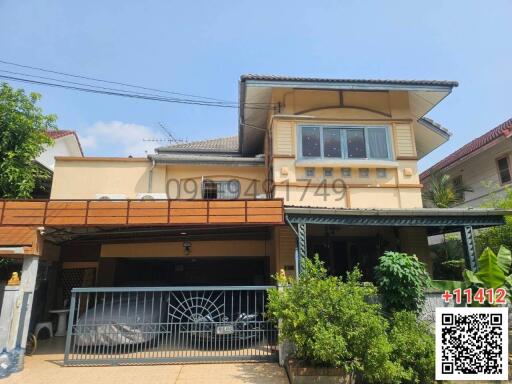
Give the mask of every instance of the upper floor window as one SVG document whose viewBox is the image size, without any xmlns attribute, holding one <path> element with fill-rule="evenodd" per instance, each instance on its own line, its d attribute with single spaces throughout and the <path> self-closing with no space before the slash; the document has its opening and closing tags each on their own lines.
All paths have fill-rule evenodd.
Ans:
<svg viewBox="0 0 512 384">
<path fill-rule="evenodd" d="M 390 159 L 391 155 L 388 127 L 382 126 L 299 126 L 300 142 L 300 153 L 303 158 L 325 158 L 360 159 Z"/>
<path fill-rule="evenodd" d="M 510 166 L 508 156 L 504 156 L 506 157 L 498 158 L 496 161 L 498 169 L 498 172 L 501 184 L 505 184 L 510 182 L 512 179 L 510 170 Z"/>
<path fill-rule="evenodd" d="M 240 194 L 240 184 L 238 180 L 220 181 L 204 180 L 202 183 L 202 195 L 203 199 L 222 199 L 226 200 L 233 199 L 237 199 Z"/>
</svg>

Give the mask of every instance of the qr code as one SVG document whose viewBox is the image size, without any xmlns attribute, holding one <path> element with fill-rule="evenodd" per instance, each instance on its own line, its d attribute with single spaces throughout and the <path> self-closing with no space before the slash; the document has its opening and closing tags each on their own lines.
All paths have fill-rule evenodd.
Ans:
<svg viewBox="0 0 512 384">
<path fill-rule="evenodd" d="M 508 308 L 484 308 L 445 307 L 436 309 L 436 380 L 508 380 Z"/>
</svg>

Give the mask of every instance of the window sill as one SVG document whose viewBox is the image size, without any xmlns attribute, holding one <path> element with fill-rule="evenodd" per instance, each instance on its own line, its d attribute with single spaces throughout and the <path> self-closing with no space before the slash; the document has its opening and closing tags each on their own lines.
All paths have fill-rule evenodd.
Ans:
<svg viewBox="0 0 512 384">
<path fill-rule="evenodd" d="M 359 159 L 327 159 L 324 158 L 320 159 L 305 159 L 295 160 L 295 167 L 344 167 L 348 168 L 353 167 L 378 168 L 399 168 L 399 163 L 395 161 L 387 160 Z"/>
</svg>

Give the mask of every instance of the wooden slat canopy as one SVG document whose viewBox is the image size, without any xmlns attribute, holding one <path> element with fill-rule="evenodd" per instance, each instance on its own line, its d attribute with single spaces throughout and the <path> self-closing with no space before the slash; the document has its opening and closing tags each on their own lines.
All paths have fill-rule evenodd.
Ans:
<svg viewBox="0 0 512 384">
<path fill-rule="evenodd" d="M 9 226 L 0 226 L 0 257 L 3 255 L 10 254 L 13 252 L 11 248 L 19 248 L 23 249 L 23 254 L 33 254 L 37 252 L 37 243 L 38 233 L 36 228 L 28 226 L 19 227 Z"/>
<path fill-rule="evenodd" d="M 51 226 L 55 227 L 72 226 L 141 226 L 203 224 L 284 224 L 284 218 L 283 199 L 268 199 L 266 200 L 115 200 L 0 200 L 0 226 Z"/>
</svg>

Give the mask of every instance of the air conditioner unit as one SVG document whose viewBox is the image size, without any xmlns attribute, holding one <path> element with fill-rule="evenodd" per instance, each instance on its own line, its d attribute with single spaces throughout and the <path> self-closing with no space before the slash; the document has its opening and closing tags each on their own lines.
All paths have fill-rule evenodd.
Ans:
<svg viewBox="0 0 512 384">
<path fill-rule="evenodd" d="M 124 194 L 96 194 L 96 199 L 101 200 L 122 200 L 126 199 L 126 195 Z"/>
<path fill-rule="evenodd" d="M 167 194 L 165 193 L 138 193 L 137 195 L 137 199 L 146 200 L 151 200 L 168 199 Z"/>
</svg>

